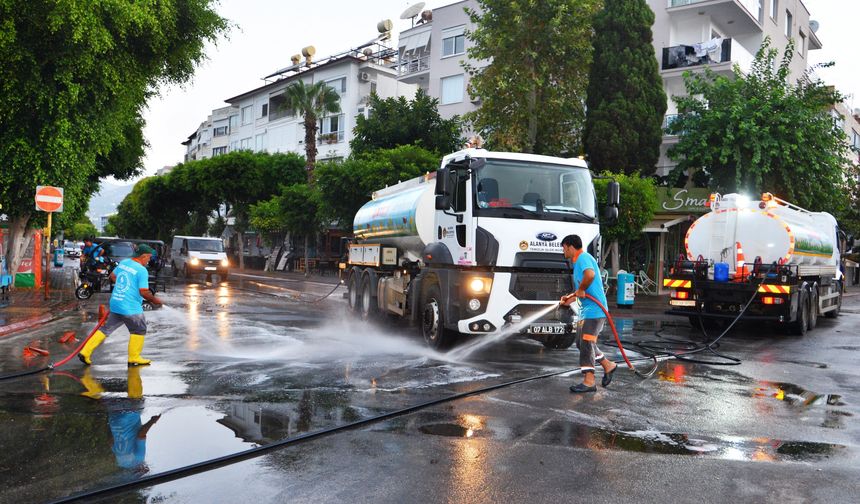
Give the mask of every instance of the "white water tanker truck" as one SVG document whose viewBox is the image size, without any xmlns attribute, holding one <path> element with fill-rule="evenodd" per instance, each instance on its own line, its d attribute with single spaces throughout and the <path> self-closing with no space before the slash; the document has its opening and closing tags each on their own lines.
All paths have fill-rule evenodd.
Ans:
<svg viewBox="0 0 860 504">
<path fill-rule="evenodd" d="M 520 331 L 552 348 L 568 348 L 575 339 L 571 323 L 558 320 L 554 313 L 523 323 L 573 290 L 570 268 L 562 253 L 561 240 L 568 234 L 578 234 L 591 253 L 599 258 L 600 240 L 596 198 L 591 174 L 584 160 L 468 149 L 445 156 L 438 171 L 375 192 L 354 218 L 355 242 L 350 244 L 348 262 L 342 266 L 348 287 L 347 297 L 350 308 L 366 319 L 387 314 L 418 325 L 428 345 L 439 348 L 451 345 L 463 334 L 488 335 L 509 329 L 511 323 L 526 326 Z M 619 185 L 610 181 L 605 219 L 615 219 L 618 213 Z"/>
<path fill-rule="evenodd" d="M 841 307 L 843 278 L 840 269 L 839 231 L 835 218 L 828 213 L 807 211 L 765 192 L 759 202 L 738 194 L 712 195 L 709 203 L 712 210 L 691 224 L 685 239 L 686 254 L 669 267 L 663 284 L 670 289 L 670 314 L 687 316 L 696 328 L 701 323 L 712 323 L 720 319 L 734 319 L 749 302 L 742 319 L 774 322 L 802 335 L 816 326 L 819 315 L 837 317 Z"/>
</svg>

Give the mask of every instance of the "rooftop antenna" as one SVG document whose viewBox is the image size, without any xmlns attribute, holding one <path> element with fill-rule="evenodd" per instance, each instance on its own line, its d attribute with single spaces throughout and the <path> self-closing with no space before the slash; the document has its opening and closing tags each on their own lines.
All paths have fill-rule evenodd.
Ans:
<svg viewBox="0 0 860 504">
<path fill-rule="evenodd" d="M 411 19 L 411 24 L 413 28 L 415 25 L 415 18 L 420 15 L 422 10 L 425 5 L 425 2 L 419 2 L 414 4 L 409 7 L 401 14 L 400 19 Z"/>
</svg>

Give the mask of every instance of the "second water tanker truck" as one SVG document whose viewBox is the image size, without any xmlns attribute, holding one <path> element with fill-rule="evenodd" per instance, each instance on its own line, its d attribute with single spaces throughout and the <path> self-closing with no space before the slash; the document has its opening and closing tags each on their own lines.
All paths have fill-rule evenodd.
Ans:
<svg viewBox="0 0 860 504">
<path fill-rule="evenodd" d="M 591 174 L 584 160 L 468 149 L 445 156 L 438 171 L 377 191 L 354 217 L 355 243 L 350 244 L 348 263 L 344 264 L 350 308 L 368 319 L 384 313 L 418 325 L 428 345 L 439 348 L 449 346 L 462 334 L 492 335 L 557 303 L 561 296 L 573 291 L 570 266 L 564 258 L 560 241 L 569 234 L 578 234 L 593 256 L 599 257 L 600 236 L 595 193 Z M 571 326 L 549 314 L 524 325 L 522 332 L 552 348 L 568 348 L 575 339 Z M 619 199 L 619 184 L 610 181 L 606 219 L 617 218 Z"/>
</svg>

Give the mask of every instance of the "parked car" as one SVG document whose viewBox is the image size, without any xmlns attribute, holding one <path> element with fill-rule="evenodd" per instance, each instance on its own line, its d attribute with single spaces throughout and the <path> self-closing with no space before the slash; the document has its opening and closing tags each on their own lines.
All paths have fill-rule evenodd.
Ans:
<svg viewBox="0 0 860 504">
<path fill-rule="evenodd" d="M 215 273 L 219 275 L 221 280 L 227 280 L 229 273 L 230 263 L 224 250 L 223 241 L 219 238 L 188 236 L 174 236 L 172 244 L 170 258 L 174 276 L 181 275 L 186 278 L 193 274 L 204 273 L 208 275 Z"/>
<path fill-rule="evenodd" d="M 118 238 L 101 238 L 96 238 L 95 242 L 100 244 L 105 250 L 105 252 L 110 262 L 118 263 L 124 259 L 133 257 L 136 248 L 138 244 L 146 244 L 153 248 L 156 252 L 150 261 L 146 266 L 149 273 L 150 281 L 150 287 L 153 292 L 164 291 L 165 287 L 163 279 L 159 279 L 159 274 L 163 268 L 166 262 L 167 248 L 163 241 L 157 240 L 130 239 Z"/>
<path fill-rule="evenodd" d="M 68 257 L 75 258 L 80 258 L 82 248 L 72 241 L 66 240 L 63 245 L 64 255 Z"/>
</svg>

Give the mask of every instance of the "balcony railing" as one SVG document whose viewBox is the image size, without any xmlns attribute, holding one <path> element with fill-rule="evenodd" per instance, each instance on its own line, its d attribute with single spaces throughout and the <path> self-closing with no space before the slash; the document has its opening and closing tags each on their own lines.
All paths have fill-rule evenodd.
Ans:
<svg viewBox="0 0 860 504">
<path fill-rule="evenodd" d="M 340 143 L 344 141 L 345 133 L 344 131 L 336 131 L 338 132 L 322 133 L 317 136 L 317 143 L 321 145 L 324 144 L 333 144 Z"/>
<path fill-rule="evenodd" d="M 757 19 L 760 19 L 761 5 L 761 0 L 730 0 L 741 5 L 752 15 Z M 675 7 L 689 5 L 711 0 L 668 0 L 668 7 Z"/>
<path fill-rule="evenodd" d="M 430 53 L 419 56 L 401 60 L 399 67 L 399 75 L 404 76 L 420 72 L 426 71 L 430 69 Z"/>
<path fill-rule="evenodd" d="M 729 62 L 737 63 L 743 72 L 748 72 L 751 68 L 754 56 L 735 40 L 728 38 L 723 38 L 695 44 L 680 45 L 663 48 L 661 70 L 668 70 Z"/>
</svg>

